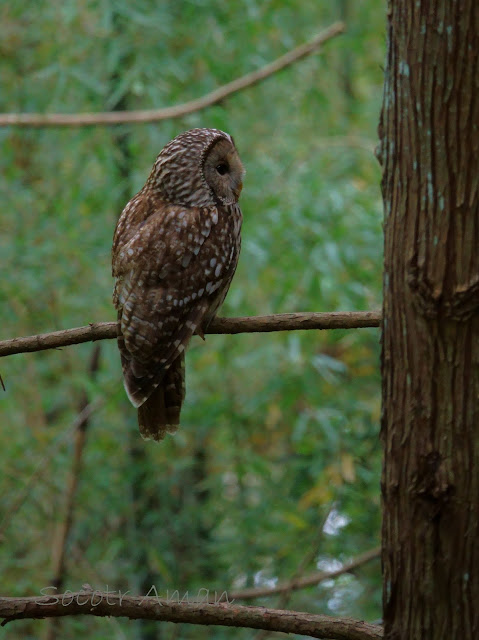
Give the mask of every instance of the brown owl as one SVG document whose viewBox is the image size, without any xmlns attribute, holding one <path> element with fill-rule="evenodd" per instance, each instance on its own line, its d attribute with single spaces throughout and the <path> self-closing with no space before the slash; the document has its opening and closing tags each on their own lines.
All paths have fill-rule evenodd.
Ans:
<svg viewBox="0 0 479 640">
<path fill-rule="evenodd" d="M 179 424 L 181 408 L 185 393 L 184 370 L 184 353 L 193 334 L 203 335 L 226 295 L 236 268 L 240 250 L 242 215 L 238 203 L 243 181 L 244 171 L 232 137 L 220 130 L 201 128 L 182 133 L 166 145 L 157 158 L 145 186 L 126 205 L 118 222 L 113 239 L 112 271 L 116 281 L 113 300 L 118 311 L 119 331 L 118 343 L 120 351 L 126 392 L 133 405 L 138 408 L 139 429 L 143 437 L 161 440 L 167 432 L 174 432 Z"/>
</svg>

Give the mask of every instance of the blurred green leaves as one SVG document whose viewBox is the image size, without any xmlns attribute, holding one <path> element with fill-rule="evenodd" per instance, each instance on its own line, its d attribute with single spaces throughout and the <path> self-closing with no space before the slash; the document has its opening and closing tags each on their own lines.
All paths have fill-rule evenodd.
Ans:
<svg viewBox="0 0 479 640">
<path fill-rule="evenodd" d="M 63 493 L 72 458 L 71 438 L 66 440 L 36 479 L 20 509 L 13 511 L 19 493 L 37 466 L 75 419 L 80 393 L 105 401 L 91 419 L 69 547 L 66 585 L 74 590 L 86 581 L 96 588 L 140 589 L 150 580 L 163 590 L 227 589 L 293 576 L 331 509 L 348 523 L 333 535 L 322 535 L 316 561 L 343 561 L 377 544 L 379 528 L 379 374 L 377 329 L 210 337 L 203 343 L 196 339 L 187 358 L 187 397 L 181 430 L 159 446 L 142 441 L 122 387 L 119 358 L 114 343 L 102 344 L 101 367 L 94 385 L 87 375 L 91 344 L 51 352 L 21 355 L 2 360 L 1 372 L 8 392 L 1 392 L 2 510 L 8 521 L 0 553 L 4 594 L 36 593 L 50 583 L 51 536 L 63 513 Z M 115 319 L 111 300 L 110 247 L 115 222 L 128 198 L 141 187 L 158 152 L 178 132 L 196 126 L 215 126 L 233 133 L 247 171 L 241 203 L 244 215 L 243 246 L 239 267 L 221 314 L 244 315 L 294 311 L 366 310 L 380 307 L 382 252 L 380 176 L 373 154 L 381 95 L 384 9 L 379 0 L 348 2 L 348 33 L 325 45 L 321 52 L 206 111 L 158 124 L 62 129 L 1 129 L 0 188 L 4 207 L 0 218 L 1 294 L 1 336 L 5 338 Z M 0 6 L 1 111 L 73 112 L 109 110 L 122 102 L 130 109 L 168 106 L 190 100 L 270 61 L 342 16 L 334 3 L 247 0 L 223 3 L 210 0 L 170 2 L 91 0 L 85 3 L 20 0 Z M 375 619 L 379 616 L 380 586 L 378 563 L 334 582 L 291 595 L 290 608 Z M 84 618 L 80 623 L 64 620 L 64 637 L 104 638 L 107 621 Z M 180 637 L 251 637 L 249 632 L 219 628 L 212 630 L 184 626 Z M 142 627 L 121 620 L 107 631 L 115 638 L 144 637 Z M 22 623 L 23 637 L 37 637 L 42 623 Z M 158 637 L 174 637 L 173 625 L 158 627 Z M 6 639 L 19 631 L 6 628 Z"/>
</svg>

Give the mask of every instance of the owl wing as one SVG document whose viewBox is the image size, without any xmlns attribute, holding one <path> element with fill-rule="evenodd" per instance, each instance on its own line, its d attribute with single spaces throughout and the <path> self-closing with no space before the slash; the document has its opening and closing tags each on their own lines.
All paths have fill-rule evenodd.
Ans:
<svg viewBox="0 0 479 640">
<path fill-rule="evenodd" d="M 166 371 L 184 350 L 195 331 L 201 328 L 203 320 L 217 300 L 225 295 L 236 266 L 237 256 L 234 250 L 234 243 L 216 207 L 197 208 L 166 204 L 149 199 L 143 206 L 143 214 L 134 198 L 120 218 L 114 240 L 113 253 L 113 273 L 117 278 L 114 300 L 118 309 L 121 336 L 119 340 L 126 390 L 133 404 L 138 407 L 144 403 L 161 381 Z"/>
</svg>

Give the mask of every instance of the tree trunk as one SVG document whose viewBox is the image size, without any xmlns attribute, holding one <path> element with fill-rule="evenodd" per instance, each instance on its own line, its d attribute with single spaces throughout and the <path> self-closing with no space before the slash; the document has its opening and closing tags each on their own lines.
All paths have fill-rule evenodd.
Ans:
<svg viewBox="0 0 479 640">
<path fill-rule="evenodd" d="M 382 484 L 383 510 L 383 597 L 386 640 L 476 640 L 479 636 L 479 159 L 479 0 L 390 0 L 388 16 L 388 48 L 379 154 L 383 167 L 383 193 L 385 209 L 385 257 L 382 367 L 383 385 L 382 443 L 385 451 Z"/>
</svg>

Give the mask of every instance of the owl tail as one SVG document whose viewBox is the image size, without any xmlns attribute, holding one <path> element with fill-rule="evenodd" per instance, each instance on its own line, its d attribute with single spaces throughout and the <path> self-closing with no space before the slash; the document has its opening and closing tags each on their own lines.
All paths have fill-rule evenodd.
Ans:
<svg viewBox="0 0 479 640">
<path fill-rule="evenodd" d="M 163 439 L 167 433 L 174 433 L 179 426 L 181 409 L 185 395 L 185 360 L 183 352 L 171 365 L 164 375 L 159 385 L 142 405 L 138 409 L 138 420 L 140 432 L 143 438 L 159 441 Z"/>
</svg>

